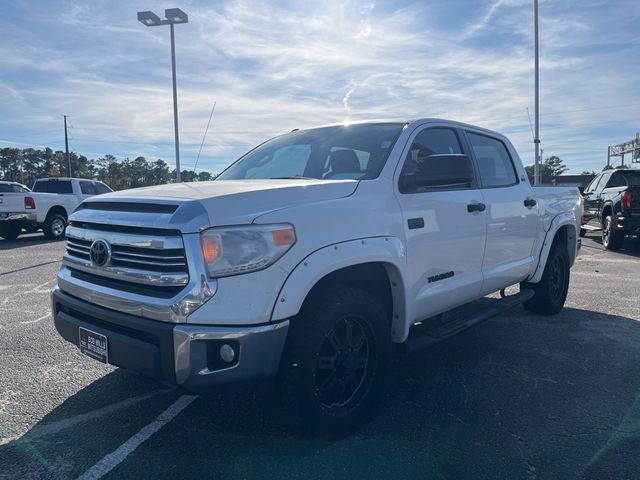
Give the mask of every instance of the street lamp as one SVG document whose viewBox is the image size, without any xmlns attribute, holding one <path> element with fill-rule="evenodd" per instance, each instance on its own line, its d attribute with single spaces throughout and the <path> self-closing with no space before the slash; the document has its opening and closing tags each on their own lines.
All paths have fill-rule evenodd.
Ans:
<svg viewBox="0 0 640 480">
<path fill-rule="evenodd" d="M 174 24 L 188 23 L 188 15 L 178 8 L 165 9 L 165 18 L 164 20 L 154 13 L 150 11 L 137 12 L 137 19 L 144 25 L 150 27 L 164 25 L 170 25 L 171 50 L 172 68 L 173 94 L 174 125 L 175 145 L 176 169 L 176 181 L 181 182 L 180 156 L 179 151 L 178 117 L 177 102 L 176 72 L 175 51 Z"/>
</svg>

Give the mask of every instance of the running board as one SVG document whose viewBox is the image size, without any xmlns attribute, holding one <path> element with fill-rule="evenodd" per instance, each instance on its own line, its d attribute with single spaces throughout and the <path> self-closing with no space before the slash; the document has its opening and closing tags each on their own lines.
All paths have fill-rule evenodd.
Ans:
<svg viewBox="0 0 640 480">
<path fill-rule="evenodd" d="M 458 320 L 453 320 L 419 333 L 413 337 L 411 331 L 409 337 L 404 343 L 399 345 L 401 351 L 408 354 L 425 348 L 450 337 L 482 322 L 492 318 L 516 307 L 530 299 L 534 296 L 534 291 L 530 289 L 524 289 L 518 293 L 494 301 L 488 306 L 476 312 L 472 316 L 466 315 Z"/>
<path fill-rule="evenodd" d="M 601 227 L 598 227 L 593 225 L 585 224 L 586 225 L 581 225 L 581 228 L 588 231 L 597 231 L 601 230 Z"/>
</svg>

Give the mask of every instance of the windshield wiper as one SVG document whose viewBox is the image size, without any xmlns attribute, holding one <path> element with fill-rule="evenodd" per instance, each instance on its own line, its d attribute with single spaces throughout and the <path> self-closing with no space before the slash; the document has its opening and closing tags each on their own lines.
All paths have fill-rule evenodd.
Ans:
<svg viewBox="0 0 640 480">
<path fill-rule="evenodd" d="M 295 175 L 291 176 L 283 176 L 271 177 L 268 179 L 299 179 L 314 180 L 318 180 L 317 178 L 301 176 L 299 175 Z"/>
</svg>

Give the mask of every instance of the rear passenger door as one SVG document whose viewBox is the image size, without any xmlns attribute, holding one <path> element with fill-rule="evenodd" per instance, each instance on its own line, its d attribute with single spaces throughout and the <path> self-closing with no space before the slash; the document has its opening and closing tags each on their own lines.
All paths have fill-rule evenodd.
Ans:
<svg viewBox="0 0 640 480">
<path fill-rule="evenodd" d="M 408 317 L 416 322 L 477 298 L 482 285 L 482 259 L 485 241 L 485 226 L 484 213 L 481 208 L 473 208 L 482 205 L 482 197 L 478 188 L 472 161 L 466 154 L 461 139 L 461 132 L 453 127 L 434 127 L 420 128 L 412 134 L 403 154 L 404 160 L 395 177 L 396 195 L 402 211 L 407 260 Z M 429 179 L 436 179 L 440 184 L 436 187 Z M 468 173 L 467 181 L 461 180 Z M 441 181 L 449 175 L 450 180 Z"/>
<path fill-rule="evenodd" d="M 532 263 L 536 261 L 533 251 L 539 221 L 538 208 L 534 193 L 523 172 L 519 173 L 509 148 L 502 139 L 483 133 L 467 130 L 465 133 L 479 173 L 481 189 L 486 207 L 484 218 L 486 222 L 486 244 L 482 269 L 484 278 L 482 295 L 490 293 L 525 279 L 530 271 Z"/>
</svg>

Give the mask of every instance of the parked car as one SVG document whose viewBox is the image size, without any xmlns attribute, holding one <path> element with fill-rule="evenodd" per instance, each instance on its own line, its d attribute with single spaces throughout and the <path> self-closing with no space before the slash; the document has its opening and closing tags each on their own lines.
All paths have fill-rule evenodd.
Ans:
<svg viewBox="0 0 640 480">
<path fill-rule="evenodd" d="M 582 222 L 582 234 L 589 230 L 601 230 L 603 246 L 610 251 L 619 249 L 626 235 L 640 234 L 640 170 L 634 169 L 615 169 L 602 172 L 593 179 L 583 192 L 584 206 L 584 216 Z"/>
<path fill-rule="evenodd" d="M 368 421 L 383 389 L 385 374 L 394 347 L 420 348 L 522 303 L 531 312 L 554 315 L 563 308 L 569 285 L 569 272 L 578 252 L 582 208 L 577 188 L 532 188 L 517 153 L 508 139 L 499 133 L 452 121 L 426 119 L 393 123 L 369 122 L 294 131 L 263 143 L 234 163 L 213 182 L 165 185 L 107 194 L 83 203 L 71 217 L 67 233 L 67 248 L 52 296 L 53 319 L 58 333 L 88 356 L 191 391 L 205 391 L 223 384 L 276 377 L 280 407 L 318 431 L 349 431 Z M 434 322 L 437 315 L 515 284 L 521 290 L 466 318 Z"/>
<path fill-rule="evenodd" d="M 23 229 L 31 232 L 42 229 L 46 237 L 56 239 L 63 237 L 69 216 L 82 201 L 93 196 L 113 191 L 102 182 L 85 179 L 63 178 L 43 178 L 35 181 L 32 192 L 23 186 L 13 187 L 13 191 L 4 192 L 0 191 L 0 237 L 7 239 L 15 239 L 21 234 Z"/>
</svg>

